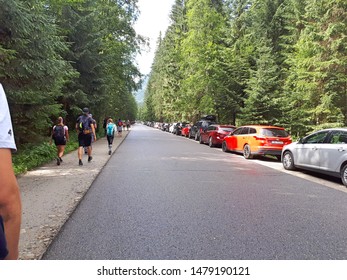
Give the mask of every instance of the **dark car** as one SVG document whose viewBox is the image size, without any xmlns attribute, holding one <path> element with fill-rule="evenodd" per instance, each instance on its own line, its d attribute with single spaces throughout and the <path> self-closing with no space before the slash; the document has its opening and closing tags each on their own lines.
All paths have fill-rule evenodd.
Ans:
<svg viewBox="0 0 347 280">
<path fill-rule="evenodd" d="M 209 125 L 217 123 L 216 122 L 216 117 L 213 115 L 209 115 L 207 116 L 202 118 L 191 127 L 189 134 L 189 138 L 193 138 L 197 141 L 199 140 L 201 131 L 202 131 L 208 127 Z"/>
<path fill-rule="evenodd" d="M 163 132 L 164 131 L 168 132 L 169 130 L 169 128 L 170 124 L 168 123 L 163 123 L 161 128 Z"/>
<path fill-rule="evenodd" d="M 202 131 L 201 130 L 199 141 L 200 144 L 207 144 L 211 147 L 218 146 L 222 146 L 222 143 L 225 137 L 235 130 L 236 127 L 231 125 L 213 124 L 212 124 Z"/>
</svg>

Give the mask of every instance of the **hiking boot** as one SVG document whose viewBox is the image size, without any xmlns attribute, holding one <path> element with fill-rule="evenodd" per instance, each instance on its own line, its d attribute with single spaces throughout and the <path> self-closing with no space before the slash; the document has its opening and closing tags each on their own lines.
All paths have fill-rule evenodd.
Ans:
<svg viewBox="0 0 347 280">
<path fill-rule="evenodd" d="M 88 162 L 90 162 L 92 160 L 92 156 L 89 156 L 88 158 Z"/>
<path fill-rule="evenodd" d="M 79 160 L 79 165 L 82 166 L 83 164 L 82 160 Z"/>
<path fill-rule="evenodd" d="M 60 162 L 63 162 L 62 158 L 60 156 L 59 158 Z"/>
<path fill-rule="evenodd" d="M 111 151 L 110 149 L 108 153 L 110 156 L 112 152 Z"/>
<path fill-rule="evenodd" d="M 57 158 L 57 163 L 58 167 L 60 164 L 60 160 L 61 159 Z"/>
</svg>

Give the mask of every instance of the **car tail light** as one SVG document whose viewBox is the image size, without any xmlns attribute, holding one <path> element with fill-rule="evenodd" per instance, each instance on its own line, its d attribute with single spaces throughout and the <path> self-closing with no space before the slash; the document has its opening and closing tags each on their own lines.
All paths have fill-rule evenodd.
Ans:
<svg viewBox="0 0 347 280">
<path fill-rule="evenodd" d="M 266 138 L 263 137 L 253 136 L 255 139 L 255 140 L 260 141 L 266 141 Z"/>
</svg>

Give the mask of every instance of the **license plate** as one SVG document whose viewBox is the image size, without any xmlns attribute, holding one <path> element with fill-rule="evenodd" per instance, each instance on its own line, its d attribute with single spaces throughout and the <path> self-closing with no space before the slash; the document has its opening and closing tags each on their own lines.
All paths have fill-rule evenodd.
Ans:
<svg viewBox="0 0 347 280">
<path fill-rule="evenodd" d="M 283 141 L 272 141 L 272 144 L 283 144 Z"/>
</svg>

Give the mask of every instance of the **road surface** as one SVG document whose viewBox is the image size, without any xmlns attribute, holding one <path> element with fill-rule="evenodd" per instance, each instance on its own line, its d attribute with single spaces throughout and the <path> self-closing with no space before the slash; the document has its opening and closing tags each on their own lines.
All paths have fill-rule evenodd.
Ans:
<svg viewBox="0 0 347 280">
<path fill-rule="evenodd" d="M 210 148 L 195 141 L 141 125 L 136 125 L 104 168 L 46 253 L 42 259 L 137 260 L 186 260 L 207 259 L 214 260 L 241 259 L 256 260 L 299 259 L 347 259 L 347 194 L 343 191 L 325 186 L 281 171 L 281 162 L 272 163 L 272 169 L 254 160 L 245 160 L 242 156 L 230 153 L 224 153 L 218 148 Z"/>
</svg>

